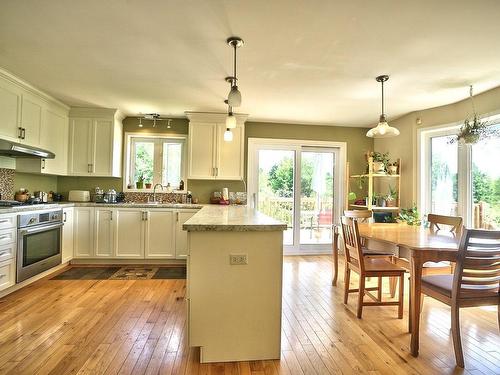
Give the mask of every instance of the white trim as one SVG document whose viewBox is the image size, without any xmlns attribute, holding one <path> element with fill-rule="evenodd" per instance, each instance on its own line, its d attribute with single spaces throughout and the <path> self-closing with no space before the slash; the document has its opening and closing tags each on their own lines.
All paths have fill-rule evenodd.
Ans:
<svg viewBox="0 0 500 375">
<path fill-rule="evenodd" d="M 257 189 L 257 176 L 254 172 L 257 167 L 257 150 L 263 148 L 271 148 L 275 150 L 290 150 L 295 152 L 296 167 L 295 186 L 300 186 L 300 152 L 304 149 L 311 149 L 318 148 L 329 149 L 336 154 L 334 174 L 334 205 L 333 219 L 338 221 L 341 216 L 344 205 L 345 195 L 344 180 L 345 182 L 345 169 L 347 157 L 347 143 L 345 142 L 284 139 L 260 138 L 248 138 L 247 173 L 248 193 L 249 205 L 255 208 Z M 287 255 L 312 254 L 323 254 L 331 252 L 331 244 L 323 244 L 319 245 L 311 244 L 300 244 L 300 238 L 297 238 L 300 226 L 300 217 L 294 214 L 294 244 L 291 246 L 284 245 L 284 250 Z M 300 195 L 295 194 L 294 209 L 294 213 L 300 204 Z"/>
<path fill-rule="evenodd" d="M 189 121 L 195 123 L 225 123 L 226 119 L 228 115 L 227 113 L 205 112 L 194 112 L 186 111 L 185 114 Z M 234 113 L 238 124 L 240 125 L 244 124 L 248 117 L 248 114 Z"/>
</svg>

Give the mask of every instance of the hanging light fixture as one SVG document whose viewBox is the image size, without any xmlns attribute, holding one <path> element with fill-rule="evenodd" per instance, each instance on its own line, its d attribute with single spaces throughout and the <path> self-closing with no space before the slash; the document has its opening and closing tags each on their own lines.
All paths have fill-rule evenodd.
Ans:
<svg viewBox="0 0 500 375">
<path fill-rule="evenodd" d="M 168 119 L 167 122 L 167 129 L 171 129 L 172 126 L 171 125 L 172 120 L 170 119 Z"/>
<path fill-rule="evenodd" d="M 244 43 L 242 39 L 238 37 L 231 37 L 227 39 L 228 45 L 232 47 L 234 51 L 233 68 L 233 76 L 230 77 L 226 77 L 226 81 L 231 83 L 231 87 L 230 91 L 228 95 L 228 104 L 232 107 L 237 107 L 241 105 L 242 98 L 241 97 L 241 93 L 238 88 L 237 83 L 237 71 L 236 67 L 237 61 L 237 48 L 242 46 Z"/>
<path fill-rule="evenodd" d="M 139 123 L 138 127 L 142 128 L 143 126 L 142 121 L 142 117 L 139 117 Z"/>
<path fill-rule="evenodd" d="M 225 100 L 224 103 L 228 104 L 228 110 L 228 114 L 226 118 L 226 128 L 232 129 L 236 128 L 237 124 L 236 116 L 234 114 L 232 108 L 228 103 L 228 100 Z"/>
<path fill-rule="evenodd" d="M 382 75 L 376 77 L 376 81 L 381 83 L 381 90 L 382 94 L 381 99 L 381 114 L 379 120 L 379 122 L 377 126 L 369 130 L 366 134 L 367 137 L 378 138 L 387 138 L 397 136 L 400 134 L 399 129 L 395 128 L 388 125 L 384 111 L 384 83 L 389 79 L 389 75 Z"/>
<path fill-rule="evenodd" d="M 233 134 L 230 128 L 227 128 L 225 132 L 224 133 L 223 137 L 224 141 L 228 142 L 232 142 L 233 140 Z"/>
</svg>

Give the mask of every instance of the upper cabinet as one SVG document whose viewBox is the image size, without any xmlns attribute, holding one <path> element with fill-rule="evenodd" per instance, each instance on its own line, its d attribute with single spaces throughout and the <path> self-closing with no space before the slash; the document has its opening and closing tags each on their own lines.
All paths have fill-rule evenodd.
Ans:
<svg viewBox="0 0 500 375">
<path fill-rule="evenodd" d="M 0 75 L 0 116 L 1 120 L 0 133 L 0 137 L 19 142 L 22 136 L 21 131 L 21 111 L 22 91 L 21 87 L 5 78 Z"/>
<path fill-rule="evenodd" d="M 188 140 L 189 145 L 188 150 L 189 154 L 188 161 L 188 179 L 233 180 L 242 180 L 244 173 L 244 145 L 245 141 L 244 132 L 244 125 L 247 115 L 237 114 L 237 127 L 232 129 L 233 135 L 233 140 L 229 142 L 224 141 L 223 135 L 226 130 L 225 123 L 226 114 L 202 113 L 186 112 L 187 116 L 190 121 Z"/>
<path fill-rule="evenodd" d="M 69 153 L 68 174 L 78 176 L 121 177 L 122 167 L 121 163 L 123 130 L 122 123 L 123 118 L 116 109 L 72 108 L 70 112 L 69 131 Z"/>
</svg>

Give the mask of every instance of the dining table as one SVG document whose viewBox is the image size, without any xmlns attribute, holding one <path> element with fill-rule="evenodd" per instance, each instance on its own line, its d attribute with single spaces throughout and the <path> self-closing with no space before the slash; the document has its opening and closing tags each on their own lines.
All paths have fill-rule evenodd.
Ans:
<svg viewBox="0 0 500 375">
<path fill-rule="evenodd" d="M 423 226 L 411 225 L 404 223 L 358 223 L 360 237 L 366 240 L 391 245 L 395 250 L 394 257 L 409 260 L 410 284 L 410 297 L 409 330 L 411 335 L 410 344 L 410 351 L 413 356 L 418 356 L 419 350 L 419 334 L 421 302 L 421 281 L 424 263 L 429 262 L 456 261 L 458 252 L 458 236 L 446 230 L 432 230 Z M 333 277 L 332 284 L 336 286 L 338 275 L 339 229 L 335 226 L 333 241 Z"/>
</svg>

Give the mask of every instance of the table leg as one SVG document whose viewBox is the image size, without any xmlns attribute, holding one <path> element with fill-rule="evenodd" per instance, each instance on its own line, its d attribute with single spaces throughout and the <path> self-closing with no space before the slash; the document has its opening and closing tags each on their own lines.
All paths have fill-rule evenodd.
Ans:
<svg viewBox="0 0 500 375">
<path fill-rule="evenodd" d="M 418 356 L 419 350 L 419 334 L 420 312 L 421 287 L 422 267 L 423 263 L 419 257 L 419 256 L 412 252 L 411 258 L 410 277 L 411 282 L 410 299 L 410 309 L 411 331 L 410 351 L 413 356 Z"/>
<path fill-rule="evenodd" d="M 333 274 L 332 285 L 335 286 L 337 285 L 338 275 L 338 239 L 339 235 L 338 233 L 338 229 L 335 225 L 333 228 L 334 233 L 332 245 L 333 255 Z"/>
</svg>

